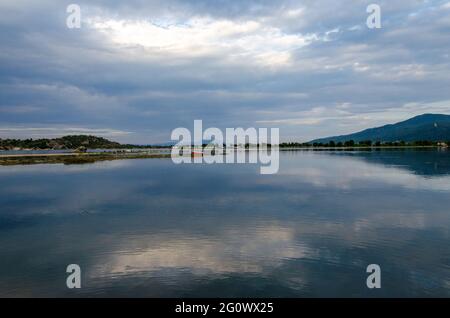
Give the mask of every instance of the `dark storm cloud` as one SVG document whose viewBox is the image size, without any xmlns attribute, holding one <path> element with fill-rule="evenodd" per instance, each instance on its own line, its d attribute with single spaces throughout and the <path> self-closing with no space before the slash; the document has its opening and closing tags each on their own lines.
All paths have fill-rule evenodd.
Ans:
<svg viewBox="0 0 450 318">
<path fill-rule="evenodd" d="M 450 1 L 378 1 L 382 9 L 382 29 L 372 31 L 366 27 L 366 7 L 372 1 L 205 1 L 77 1 L 82 10 L 82 29 L 68 29 L 65 24 L 68 1 L 8 1 L 0 3 L 0 137 L 25 136 L 32 128 L 36 134 L 53 135 L 59 129 L 62 134 L 72 130 L 99 132 L 121 141 L 145 143 L 169 140 L 171 130 L 180 126 L 192 126 L 193 119 L 203 119 L 206 126 L 228 127 L 245 126 L 280 126 L 283 139 L 307 140 L 316 137 L 349 132 L 374 125 L 401 120 L 423 112 L 450 113 L 450 40 Z"/>
</svg>

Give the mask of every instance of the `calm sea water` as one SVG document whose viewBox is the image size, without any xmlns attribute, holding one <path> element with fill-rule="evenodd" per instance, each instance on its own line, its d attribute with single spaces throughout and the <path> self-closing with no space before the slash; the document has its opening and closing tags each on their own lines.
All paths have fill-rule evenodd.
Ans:
<svg viewBox="0 0 450 318">
<path fill-rule="evenodd" d="M 279 174 L 261 176 L 257 165 L 174 165 L 170 159 L 124 160 L 82 165 L 44 165 L 0 167 L 0 296 L 51 296 L 78 297 L 82 296 L 167 297 L 221 296 L 310 297 L 383 297 L 450 296 L 450 151 L 303 152 L 281 152 Z M 74 263 L 80 265 L 82 272 L 82 289 L 69 291 L 66 286 L 66 266 Z M 381 289 L 369 290 L 366 286 L 366 266 L 373 263 L 381 266 Z"/>
</svg>

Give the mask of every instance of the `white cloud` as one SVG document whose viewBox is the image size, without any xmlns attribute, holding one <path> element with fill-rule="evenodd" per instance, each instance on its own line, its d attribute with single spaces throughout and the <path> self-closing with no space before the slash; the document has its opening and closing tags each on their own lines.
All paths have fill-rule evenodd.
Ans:
<svg viewBox="0 0 450 318">
<path fill-rule="evenodd" d="M 144 20 L 118 20 L 106 18 L 96 17 L 87 20 L 90 27 L 105 34 L 115 43 L 123 47 L 140 46 L 151 50 L 151 54 L 166 54 L 183 57 L 199 57 L 218 54 L 223 54 L 224 58 L 230 61 L 238 61 L 242 59 L 272 66 L 289 64 L 292 51 L 304 47 L 317 38 L 312 35 L 305 36 L 298 34 L 286 34 L 281 29 L 252 20 L 237 22 L 230 20 L 214 20 L 209 18 L 197 17 L 184 22 L 175 22 L 163 25 Z"/>
</svg>

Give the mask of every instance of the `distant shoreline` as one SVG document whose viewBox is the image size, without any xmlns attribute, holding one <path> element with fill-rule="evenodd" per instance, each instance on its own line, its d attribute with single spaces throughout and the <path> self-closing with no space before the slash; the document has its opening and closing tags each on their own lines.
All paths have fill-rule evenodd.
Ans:
<svg viewBox="0 0 450 318">
<path fill-rule="evenodd" d="M 50 153 L 38 154 L 34 153 L 26 154 L 3 154 L 0 150 L 0 166 L 28 165 L 39 164 L 63 164 L 67 165 L 76 164 L 86 164 L 104 161 L 135 159 L 166 159 L 171 158 L 171 153 L 166 153 L 131 152 L 96 152 L 78 153 L 74 152 L 64 153 Z M 357 147 L 294 147 L 290 148 L 286 147 L 280 147 L 279 151 L 360 151 L 383 150 L 429 149 L 447 149 L 436 146 L 381 146 L 365 147 L 359 146 Z"/>
<path fill-rule="evenodd" d="M 383 149 L 421 149 L 425 148 L 432 149 L 436 148 L 437 149 L 444 148 L 436 145 L 419 146 L 415 145 L 406 145 L 404 146 L 353 146 L 331 147 L 320 146 L 314 147 L 315 146 L 307 147 L 279 147 L 280 151 L 289 150 L 362 150 Z"/>
</svg>

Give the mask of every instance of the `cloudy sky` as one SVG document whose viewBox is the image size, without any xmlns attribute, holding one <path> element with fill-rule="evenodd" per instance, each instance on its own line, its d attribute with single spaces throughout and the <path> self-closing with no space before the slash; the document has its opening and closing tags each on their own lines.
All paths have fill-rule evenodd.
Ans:
<svg viewBox="0 0 450 318">
<path fill-rule="evenodd" d="M 192 128 L 194 119 L 202 119 L 205 127 L 279 127 L 282 140 L 306 141 L 318 137 L 353 132 L 361 129 L 402 120 L 427 112 L 450 114 L 450 1 L 426 0 L 355 1 L 313 0 L 158 0 L 152 1 L 136 0 L 122 1 L 1 0 L 0 6 L 0 137 L 50 137 L 78 133 L 104 136 L 121 142 L 152 143 L 169 141 L 172 130 L 178 127 Z M 366 27 L 367 5 L 374 2 L 381 6 L 382 29 L 370 29 Z M 81 9 L 81 29 L 70 29 L 66 27 L 67 5 L 77 3 Z"/>
</svg>

